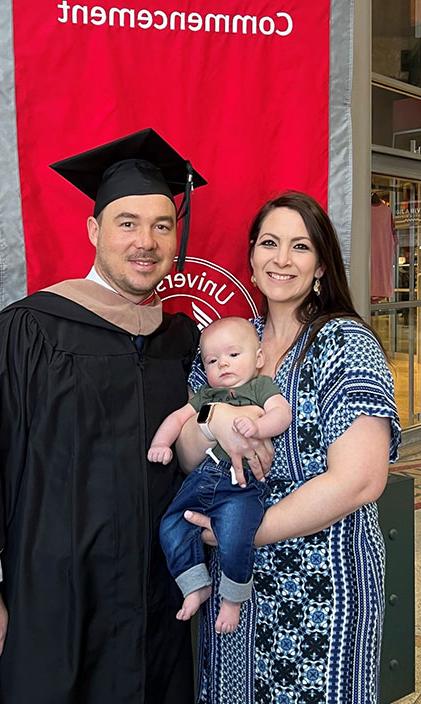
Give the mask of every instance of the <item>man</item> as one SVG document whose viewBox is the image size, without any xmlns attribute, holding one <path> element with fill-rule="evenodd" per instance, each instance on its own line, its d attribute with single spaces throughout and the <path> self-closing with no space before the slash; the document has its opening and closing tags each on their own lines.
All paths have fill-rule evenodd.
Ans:
<svg viewBox="0 0 421 704">
<path fill-rule="evenodd" d="M 152 130 L 143 131 L 52 166 L 95 201 L 94 215 L 88 218 L 88 235 L 96 250 L 95 265 L 87 279 L 64 282 L 9 306 L 0 316 L 0 449 L 4 537 L 1 624 L 4 637 L 8 611 L 9 621 L 0 667 L 0 700 L 2 704 L 188 704 L 192 701 L 192 676 L 189 626 L 175 619 L 182 596 L 168 574 L 158 540 L 158 526 L 162 515 L 182 480 L 176 460 L 166 467 L 147 463 L 146 452 L 157 427 L 170 412 L 186 403 L 186 380 L 199 337 L 195 325 L 185 315 L 166 316 L 153 289 L 171 268 L 176 251 L 176 213 L 174 195 L 191 186 L 206 182 Z"/>
</svg>

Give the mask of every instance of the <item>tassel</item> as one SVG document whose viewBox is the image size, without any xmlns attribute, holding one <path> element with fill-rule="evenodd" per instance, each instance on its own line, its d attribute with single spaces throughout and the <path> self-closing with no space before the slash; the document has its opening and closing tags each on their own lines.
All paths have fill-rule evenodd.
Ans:
<svg viewBox="0 0 421 704">
<path fill-rule="evenodd" d="M 184 268 L 190 227 L 190 222 L 191 208 L 190 210 L 191 193 L 193 189 L 193 170 L 190 162 L 186 160 L 187 178 L 183 200 L 177 215 L 178 219 L 184 218 L 181 235 L 179 252 L 177 260 L 177 264 L 176 268 L 177 272 L 182 272 Z"/>
</svg>

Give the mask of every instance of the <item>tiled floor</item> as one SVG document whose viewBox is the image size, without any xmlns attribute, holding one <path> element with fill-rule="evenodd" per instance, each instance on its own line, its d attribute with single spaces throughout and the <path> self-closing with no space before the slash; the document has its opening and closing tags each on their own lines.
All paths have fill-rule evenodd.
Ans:
<svg viewBox="0 0 421 704">
<path fill-rule="evenodd" d="M 415 513 L 415 580 L 416 622 L 415 633 L 416 655 L 416 691 L 393 704 L 421 704 L 421 506 Z M 421 465 L 421 443 L 420 446 L 412 448 L 410 452 L 404 448 L 401 452 L 401 459 L 402 465 L 409 463 L 418 458 Z"/>
</svg>

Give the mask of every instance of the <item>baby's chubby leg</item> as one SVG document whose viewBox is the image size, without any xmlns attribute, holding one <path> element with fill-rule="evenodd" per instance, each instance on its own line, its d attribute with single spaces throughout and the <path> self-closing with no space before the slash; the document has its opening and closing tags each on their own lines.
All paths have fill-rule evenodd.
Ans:
<svg viewBox="0 0 421 704">
<path fill-rule="evenodd" d="M 240 618 L 241 603 L 248 600 L 251 596 L 253 582 L 254 538 L 264 512 L 263 498 L 266 492 L 266 485 L 249 480 L 244 489 L 232 485 L 228 472 L 220 483 L 211 514 L 211 524 L 217 539 L 222 574 L 219 586 L 219 593 L 222 599 L 215 625 L 216 632 L 222 634 L 232 633 L 238 626 Z"/>
</svg>

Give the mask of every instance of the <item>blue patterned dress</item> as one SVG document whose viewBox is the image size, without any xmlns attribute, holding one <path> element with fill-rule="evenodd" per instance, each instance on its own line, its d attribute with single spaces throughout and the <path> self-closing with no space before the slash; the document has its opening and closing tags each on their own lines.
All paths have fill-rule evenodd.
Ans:
<svg viewBox="0 0 421 704">
<path fill-rule="evenodd" d="M 211 568 L 216 585 L 211 598 L 202 608 L 200 671 L 198 703 L 206 704 L 377 704 L 379 653 L 383 615 L 384 544 L 378 525 L 376 504 L 369 504 L 319 533 L 266 546 L 256 551 L 253 596 L 242 608 L 240 625 L 233 634 L 216 635 L 214 625 L 219 608 L 218 586 L 219 572 L 216 551 L 211 555 Z M 327 449 L 360 414 L 388 417 L 391 423 L 390 461 L 396 460 L 400 431 L 393 395 L 393 383 L 382 352 L 371 332 L 354 320 L 336 319 L 327 323 L 318 334 L 300 366 L 294 364 L 305 344 L 306 335 L 299 340 L 278 369 L 275 380 L 293 408 L 293 420 L 289 429 L 274 441 L 275 455 L 269 478 L 271 493 L 268 506 L 277 502 L 308 480 L 326 471 Z M 194 391 L 206 381 L 200 361 L 196 360 L 189 381 Z M 254 322 L 261 337 L 265 321 L 260 317 Z"/>
</svg>

